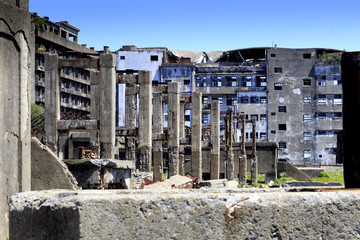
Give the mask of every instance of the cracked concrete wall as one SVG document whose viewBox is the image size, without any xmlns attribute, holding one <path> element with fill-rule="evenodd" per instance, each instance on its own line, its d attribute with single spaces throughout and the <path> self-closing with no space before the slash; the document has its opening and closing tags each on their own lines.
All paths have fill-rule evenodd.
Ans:
<svg viewBox="0 0 360 240">
<path fill-rule="evenodd" d="M 128 191 L 53 191 L 20 193 L 12 197 L 11 210 L 11 239 L 119 239 L 193 239 L 195 235 L 197 239 L 358 239 L 360 235 L 360 223 L 358 217 L 360 213 L 360 191 L 318 192 L 283 192 L 283 190 L 225 190 L 217 189 L 215 190 L 158 190 Z"/>
<path fill-rule="evenodd" d="M 32 138 L 31 143 L 31 190 L 36 191 L 40 190 L 57 189 L 70 189 L 74 190 L 79 189 L 78 184 L 76 180 L 68 169 L 67 165 L 54 154 L 48 147 L 44 145 L 36 138 Z"/>
<path fill-rule="evenodd" d="M 30 15 L 28 12 L 28 1 L 20 1 L 0 0 L 0 7 L 0 81 L 1 85 L 0 94 L 0 137 L 0 151 L 1 155 L 0 160 L 0 181 L 2 185 L 0 189 L 0 238 L 6 238 L 8 235 L 8 212 L 9 208 L 8 203 L 11 195 L 21 191 L 30 190 L 30 177 L 31 171 L 30 160 L 30 83 L 31 69 L 30 65 L 31 33 L 30 35 L 31 27 Z"/>
</svg>

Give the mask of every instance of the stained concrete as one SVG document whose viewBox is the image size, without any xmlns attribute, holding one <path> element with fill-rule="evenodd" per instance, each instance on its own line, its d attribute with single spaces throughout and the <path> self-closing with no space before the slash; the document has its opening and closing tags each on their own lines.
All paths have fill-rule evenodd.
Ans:
<svg viewBox="0 0 360 240">
<path fill-rule="evenodd" d="M 283 192 L 279 190 L 266 189 L 246 190 L 188 190 L 96 191 L 50 191 L 19 193 L 11 197 L 11 239 L 153 239 L 193 239 L 195 235 L 197 239 L 356 239 L 360 237 L 358 217 L 360 213 L 360 191 L 316 192 Z"/>
<path fill-rule="evenodd" d="M 56 156 L 48 147 L 44 145 L 36 138 L 32 138 L 31 145 L 31 173 L 32 171 L 31 180 L 31 190 L 37 190 L 60 189 L 67 189 L 74 190 L 79 189 L 78 184 L 76 180 L 68 169 L 65 163 Z"/>
</svg>

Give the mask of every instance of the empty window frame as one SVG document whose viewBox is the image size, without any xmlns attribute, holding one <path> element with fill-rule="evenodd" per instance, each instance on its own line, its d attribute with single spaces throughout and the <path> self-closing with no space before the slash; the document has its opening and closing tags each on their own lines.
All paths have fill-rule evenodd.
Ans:
<svg viewBox="0 0 360 240">
<path fill-rule="evenodd" d="M 274 73 L 282 73 L 282 68 L 280 67 L 275 67 L 274 69 Z"/>
<path fill-rule="evenodd" d="M 247 76 L 246 78 L 245 76 L 246 86 L 247 87 L 251 87 L 252 85 L 252 77 L 251 76 Z"/>
<path fill-rule="evenodd" d="M 338 86 L 342 85 L 342 83 L 341 76 L 335 76 L 334 79 L 333 84 L 334 86 Z"/>
<path fill-rule="evenodd" d="M 188 79 L 186 79 L 182 82 L 184 82 L 184 85 L 190 85 L 190 80 Z"/>
<path fill-rule="evenodd" d="M 303 157 L 306 158 L 311 158 L 312 157 L 312 153 L 311 150 L 304 150 L 303 153 Z"/>
<path fill-rule="evenodd" d="M 156 55 L 151 55 L 150 58 L 151 61 L 158 61 L 158 56 Z"/>
<path fill-rule="evenodd" d="M 342 95 L 340 94 L 335 94 L 334 97 L 334 104 L 337 105 L 341 105 L 342 103 Z"/>
<path fill-rule="evenodd" d="M 287 128 L 286 124 L 278 124 L 278 130 L 286 130 Z"/>
<path fill-rule="evenodd" d="M 311 53 L 304 53 L 303 55 L 303 59 L 311 59 Z"/>
<path fill-rule="evenodd" d="M 203 102 L 204 103 L 206 104 L 209 103 L 208 97 L 204 97 L 202 98 Z"/>
<path fill-rule="evenodd" d="M 266 139 L 266 132 L 260 132 L 260 139 Z"/>
<path fill-rule="evenodd" d="M 311 132 L 304 132 L 303 135 L 303 139 L 306 140 L 311 140 L 312 139 L 312 135 Z"/>
<path fill-rule="evenodd" d="M 305 78 L 307 79 L 303 79 L 303 85 L 306 86 L 311 86 L 311 79 Z"/>
<path fill-rule="evenodd" d="M 317 112 L 316 114 L 316 118 L 321 119 L 326 119 L 327 114 L 325 113 L 327 112 Z"/>
<path fill-rule="evenodd" d="M 278 106 L 278 112 L 282 112 L 286 113 L 286 106 Z"/>
<path fill-rule="evenodd" d="M 265 97 L 260 97 L 260 103 L 262 104 L 266 104 L 267 102 L 267 98 Z"/>
<path fill-rule="evenodd" d="M 120 56 L 120 60 L 125 60 L 125 56 Z"/>
<path fill-rule="evenodd" d="M 190 121 L 190 115 L 185 115 L 185 121 Z"/>
<path fill-rule="evenodd" d="M 203 115 L 202 118 L 203 123 L 208 123 L 208 115 Z"/>
<path fill-rule="evenodd" d="M 276 112 L 271 112 L 271 116 L 276 116 Z"/>
<path fill-rule="evenodd" d="M 303 97 L 303 102 L 306 103 L 311 103 L 311 97 Z"/>
<path fill-rule="evenodd" d="M 326 95 L 322 94 L 318 94 L 320 95 L 317 95 L 317 104 L 320 105 L 325 105 L 327 104 L 327 100 Z"/>
<path fill-rule="evenodd" d="M 311 114 L 304 114 L 303 117 L 303 121 L 311 121 Z"/>
<path fill-rule="evenodd" d="M 342 116 L 342 112 L 334 112 L 333 115 L 333 119 L 341 119 Z"/>
<path fill-rule="evenodd" d="M 275 83 L 274 86 L 274 90 L 282 90 L 282 83 Z"/>
<path fill-rule="evenodd" d="M 249 97 L 247 96 L 242 96 L 240 99 L 241 103 L 249 103 Z"/>
<path fill-rule="evenodd" d="M 318 79 L 317 81 L 317 85 L 320 86 L 326 86 L 326 80 L 322 79 Z"/>
<path fill-rule="evenodd" d="M 276 130 L 271 130 L 270 133 L 272 134 L 276 134 Z"/>
<path fill-rule="evenodd" d="M 259 102 L 259 97 L 255 96 L 252 96 L 250 99 L 250 103 L 253 103 L 258 104 Z"/>
<path fill-rule="evenodd" d="M 286 142 L 282 141 L 277 143 L 279 144 L 279 148 L 286 149 Z"/>
<path fill-rule="evenodd" d="M 266 114 L 260 114 L 260 120 L 266 120 L 267 118 L 266 119 Z"/>
<path fill-rule="evenodd" d="M 258 115 L 256 114 L 252 114 L 250 115 L 251 119 L 256 119 L 258 122 Z"/>
<path fill-rule="evenodd" d="M 270 55 L 273 59 L 274 57 L 275 59 L 276 55 L 275 53 L 271 53 Z"/>
</svg>

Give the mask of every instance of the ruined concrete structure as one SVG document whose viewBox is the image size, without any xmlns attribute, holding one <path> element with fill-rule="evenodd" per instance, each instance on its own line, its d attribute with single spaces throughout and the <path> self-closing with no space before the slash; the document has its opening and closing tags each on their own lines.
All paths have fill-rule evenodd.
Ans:
<svg viewBox="0 0 360 240">
<path fill-rule="evenodd" d="M 0 189 L 0 238 L 5 240 L 9 235 L 8 227 L 9 221 L 9 201 L 13 193 L 30 190 L 31 167 L 30 150 L 31 145 L 30 138 L 31 131 L 30 124 L 30 94 L 29 90 L 30 86 L 31 68 L 31 24 L 30 15 L 28 12 L 28 1 L 24 0 L 0 0 L 0 81 L 1 85 L 0 94 L 0 151 L 1 155 L 0 162 L 0 182 L 2 183 Z"/>
<path fill-rule="evenodd" d="M 67 21 L 55 22 L 50 21 L 48 17 L 41 18 L 35 12 L 32 16 L 32 20 L 35 24 L 35 43 L 34 47 L 35 69 L 35 73 L 33 77 L 32 92 L 32 102 L 44 106 L 46 96 L 45 71 L 44 67 L 45 53 L 57 54 L 63 58 L 74 58 L 94 56 L 98 56 L 98 53 L 92 48 L 87 48 L 86 45 L 77 45 L 79 29 L 69 24 Z M 65 67 L 61 69 L 59 81 L 60 93 L 60 111 L 75 113 L 78 115 L 90 115 L 91 96 L 90 77 L 90 72 L 88 69 L 73 67 Z M 66 118 L 65 114 L 61 117 Z"/>
<path fill-rule="evenodd" d="M 318 48 L 304 49 L 289 49 L 273 47 L 274 48 L 258 48 L 238 49 L 215 54 L 216 58 L 208 58 L 206 53 L 200 55 L 195 52 L 191 55 L 185 52 L 186 57 L 177 57 L 172 50 L 167 50 L 167 62 L 164 55 L 163 64 L 156 70 L 161 78 L 154 80 L 154 85 L 161 85 L 170 82 L 179 82 L 181 95 L 191 96 L 193 91 L 202 93 L 202 104 L 208 104 L 215 100 L 220 101 L 220 111 L 226 111 L 229 107 L 233 108 L 235 115 L 245 111 L 245 119 L 256 119 L 257 123 L 254 137 L 259 141 L 279 143 L 279 158 L 289 160 L 295 164 L 335 164 L 343 162 L 336 160 L 337 138 L 337 133 L 342 130 L 342 98 L 340 57 L 343 51 L 339 50 Z M 252 126 L 250 122 L 245 124 L 245 131 L 246 141 L 252 141 Z M 204 113 L 202 117 L 202 128 L 206 129 L 210 127 L 210 113 Z M 185 126 L 191 127 L 191 109 L 185 109 Z M 167 127 L 167 106 L 164 105 L 164 127 Z M 240 141 L 240 127 L 235 133 L 235 141 Z M 222 136 L 225 129 L 225 123 L 222 118 L 221 123 Z M 132 69 L 123 69 L 119 64 L 117 70 L 128 71 Z M 133 59 L 122 59 L 126 61 L 133 61 Z M 118 58 L 123 52 L 118 52 Z M 146 71 L 146 64 L 142 69 Z"/>
</svg>

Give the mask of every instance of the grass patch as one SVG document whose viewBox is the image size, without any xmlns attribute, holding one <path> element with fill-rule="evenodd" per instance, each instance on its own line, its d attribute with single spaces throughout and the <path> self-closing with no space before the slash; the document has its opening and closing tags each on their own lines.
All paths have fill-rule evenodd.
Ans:
<svg viewBox="0 0 360 240">
<path fill-rule="evenodd" d="M 344 177 L 343 173 L 344 172 L 337 169 L 334 171 L 328 171 L 322 172 L 320 173 L 320 177 L 316 178 L 312 178 L 312 181 L 315 182 L 339 182 L 344 185 Z"/>
</svg>

